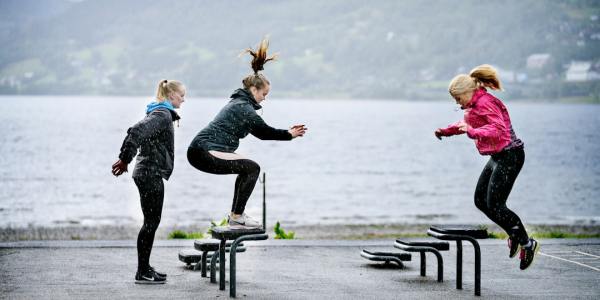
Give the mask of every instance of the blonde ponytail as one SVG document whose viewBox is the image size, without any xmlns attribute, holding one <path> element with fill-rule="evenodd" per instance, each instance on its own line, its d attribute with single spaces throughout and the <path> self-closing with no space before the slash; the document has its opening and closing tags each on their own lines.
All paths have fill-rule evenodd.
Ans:
<svg viewBox="0 0 600 300">
<path fill-rule="evenodd" d="M 478 84 L 484 87 L 487 87 L 494 90 L 502 90 L 501 82 L 498 76 L 495 68 L 488 64 L 484 64 L 476 67 L 469 73 L 470 77 L 474 78 Z"/>
<path fill-rule="evenodd" d="M 173 92 L 183 89 L 183 84 L 180 82 L 176 80 L 170 80 L 164 79 L 159 82 L 156 97 L 156 101 L 158 102 L 162 102 L 168 99 L 168 95 Z"/>
<path fill-rule="evenodd" d="M 489 88 L 495 90 L 502 90 L 501 82 L 498 77 L 497 72 L 492 66 L 486 64 L 475 67 L 467 76 L 467 74 L 461 74 L 454 77 L 451 81 L 448 89 L 450 94 L 453 96 L 457 96 L 472 91 L 481 87 Z"/>
</svg>

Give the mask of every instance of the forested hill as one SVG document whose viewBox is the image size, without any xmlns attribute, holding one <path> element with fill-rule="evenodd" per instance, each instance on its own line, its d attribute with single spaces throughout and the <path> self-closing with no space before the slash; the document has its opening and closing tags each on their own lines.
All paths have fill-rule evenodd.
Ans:
<svg viewBox="0 0 600 300">
<path fill-rule="evenodd" d="M 541 78 L 560 80 L 572 60 L 597 61 L 600 57 L 600 1 L 551 1 L 529 0 L 493 1 L 353 1 L 349 0 L 305 1 L 158 1 L 154 0 L 132 1 L 115 0 L 83 1 L 49 0 L 1 0 L 0 8 L 0 94 L 69 94 L 152 95 L 159 79 L 178 78 L 188 85 L 190 94 L 196 96 L 226 96 L 250 70 L 247 57 L 237 57 L 244 48 L 256 45 L 263 36 L 270 35 L 272 51 L 280 53 L 279 61 L 267 64 L 265 73 L 273 83 L 273 95 L 292 97 L 355 97 L 419 99 L 427 96 L 419 91 L 429 89 L 440 92 L 458 71 L 466 72 L 478 64 L 489 63 L 506 70 L 527 74 L 526 61 L 531 54 L 548 53 L 553 58 L 544 68 Z"/>
</svg>

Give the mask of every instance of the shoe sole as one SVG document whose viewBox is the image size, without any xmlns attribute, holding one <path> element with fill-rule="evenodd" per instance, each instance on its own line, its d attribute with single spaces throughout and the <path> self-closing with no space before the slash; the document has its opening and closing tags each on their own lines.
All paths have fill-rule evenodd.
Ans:
<svg viewBox="0 0 600 300">
<path fill-rule="evenodd" d="M 255 226 L 250 226 L 237 224 L 233 225 L 232 224 L 228 224 L 229 227 L 233 229 L 252 229 L 261 228 L 262 226 L 262 225 L 254 227 Z"/>
<path fill-rule="evenodd" d="M 539 252 L 540 246 L 539 242 L 536 241 L 536 247 L 534 249 L 534 254 L 532 260 L 530 264 L 524 268 L 520 269 L 522 270 L 526 270 L 533 265 L 534 262 L 536 257 L 537 257 L 537 253 Z"/>
<path fill-rule="evenodd" d="M 155 281 L 139 280 L 135 280 L 135 284 L 144 284 L 149 285 L 160 284 L 164 284 L 166 283 L 166 279 L 165 281 Z"/>
</svg>

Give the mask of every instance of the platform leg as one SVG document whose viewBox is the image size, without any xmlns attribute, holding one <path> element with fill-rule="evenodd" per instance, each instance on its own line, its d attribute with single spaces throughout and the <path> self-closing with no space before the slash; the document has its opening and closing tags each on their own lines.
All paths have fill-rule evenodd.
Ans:
<svg viewBox="0 0 600 300">
<path fill-rule="evenodd" d="M 420 275 L 422 276 L 426 276 L 426 260 L 425 253 L 424 251 L 420 251 Z"/>
<path fill-rule="evenodd" d="M 216 265 L 217 257 L 218 257 L 216 252 L 213 252 L 213 254 L 211 258 L 210 277 L 210 281 L 211 283 L 215 283 L 217 282 L 216 277 Z"/>
<path fill-rule="evenodd" d="M 457 262 L 456 273 L 457 271 L 456 278 L 456 288 L 458 289 L 462 289 L 462 243 L 461 239 L 456 241 L 457 249 Z"/>
<path fill-rule="evenodd" d="M 207 277 L 207 256 L 208 252 L 207 251 L 203 251 L 202 253 L 201 260 L 201 267 L 200 265 L 201 273 L 201 277 Z"/>
<path fill-rule="evenodd" d="M 219 289 L 221 290 L 225 290 L 225 258 L 226 240 L 221 240 L 219 250 L 219 271 L 220 269 L 219 276 Z"/>
<path fill-rule="evenodd" d="M 472 242 L 474 248 L 475 256 L 475 295 L 480 297 L 481 293 L 481 256 L 480 247 L 477 241 L 475 240 L 470 241 Z"/>
</svg>

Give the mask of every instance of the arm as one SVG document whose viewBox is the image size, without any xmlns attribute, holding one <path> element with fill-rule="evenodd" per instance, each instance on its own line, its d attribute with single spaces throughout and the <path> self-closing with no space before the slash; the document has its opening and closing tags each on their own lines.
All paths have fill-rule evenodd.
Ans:
<svg viewBox="0 0 600 300">
<path fill-rule="evenodd" d="M 503 132 L 507 130 L 504 121 L 501 109 L 495 103 L 491 102 L 487 102 L 478 113 L 480 115 L 485 119 L 486 123 L 487 124 L 477 128 L 473 128 L 469 127 L 467 130 L 467 134 L 470 138 L 475 139 L 485 137 L 490 137 L 499 136 Z"/>
<path fill-rule="evenodd" d="M 439 128 L 436 132 L 436 136 L 440 137 L 443 136 L 450 136 L 462 134 L 465 132 L 460 129 L 460 128 L 464 126 L 465 124 L 466 123 L 462 120 L 459 121 L 450 125 L 445 128 Z"/>
<path fill-rule="evenodd" d="M 266 124 L 262 118 L 255 113 L 251 113 L 249 122 L 250 126 L 250 133 L 256 137 L 262 140 L 290 140 L 293 138 L 288 130 L 278 129 L 272 127 Z"/>
<path fill-rule="evenodd" d="M 170 117 L 166 115 L 164 111 L 156 110 L 152 112 L 145 118 L 128 129 L 126 138 L 124 140 L 120 152 L 119 159 L 126 164 L 129 164 L 137 153 L 137 150 L 142 142 L 150 138 L 165 129 L 170 125 Z"/>
</svg>

